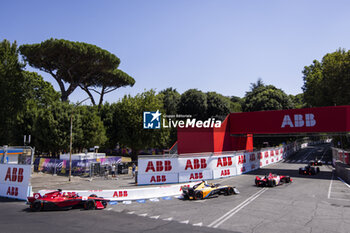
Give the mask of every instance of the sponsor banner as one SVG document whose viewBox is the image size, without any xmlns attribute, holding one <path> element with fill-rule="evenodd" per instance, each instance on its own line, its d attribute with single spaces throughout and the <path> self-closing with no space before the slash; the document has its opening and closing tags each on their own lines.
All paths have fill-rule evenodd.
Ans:
<svg viewBox="0 0 350 233">
<path fill-rule="evenodd" d="M 213 157 L 210 166 L 213 170 L 224 168 L 234 168 L 237 166 L 238 158 L 236 155 L 227 155 L 223 156 Z"/>
<path fill-rule="evenodd" d="M 6 164 L 0 164 L 0 196 L 11 198 L 26 200 L 27 196 L 28 186 L 30 181 L 31 173 L 31 165 Z"/>
<path fill-rule="evenodd" d="M 225 168 L 217 169 L 213 170 L 213 179 L 224 178 L 224 177 L 228 177 L 237 175 L 237 168 L 235 167 L 229 167 Z"/>
<path fill-rule="evenodd" d="M 179 182 L 197 181 L 204 180 L 213 179 L 213 174 L 211 170 L 196 170 L 198 171 L 188 172 L 180 172 L 179 175 Z"/>
<path fill-rule="evenodd" d="M 147 199 L 163 197 L 169 196 L 182 195 L 182 186 L 193 186 L 199 182 L 192 182 L 190 183 L 180 184 L 163 186 L 157 187 L 146 188 L 132 189 L 127 189 L 105 190 L 62 190 L 62 192 L 67 193 L 72 193 L 77 194 L 80 196 L 87 197 L 90 195 L 94 194 L 100 197 L 115 201 L 127 201 L 132 200 Z M 39 193 L 42 195 L 55 190 L 40 190 Z"/>
<path fill-rule="evenodd" d="M 144 174 L 163 173 L 161 174 L 178 172 L 178 158 L 173 158 L 155 159 L 151 159 L 139 158 L 138 161 L 138 174 Z"/>
<path fill-rule="evenodd" d="M 137 178 L 137 182 L 139 185 L 152 184 L 159 184 L 174 183 L 178 183 L 179 181 L 179 174 L 177 173 L 158 173 L 154 174 L 138 174 Z"/>
<path fill-rule="evenodd" d="M 214 166 L 214 164 L 212 164 L 212 156 L 206 156 L 208 157 L 203 157 L 185 158 L 180 158 L 178 159 L 179 167 L 179 172 L 187 172 L 199 170 L 208 170 L 210 169 L 209 162 L 211 166 Z"/>
</svg>

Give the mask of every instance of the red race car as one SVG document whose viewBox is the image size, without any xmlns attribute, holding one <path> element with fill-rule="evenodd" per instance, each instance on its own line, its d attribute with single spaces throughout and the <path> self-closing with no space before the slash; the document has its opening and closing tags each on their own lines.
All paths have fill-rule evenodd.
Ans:
<svg viewBox="0 0 350 233">
<path fill-rule="evenodd" d="M 267 187 L 272 187 L 283 184 L 284 183 L 288 183 L 292 182 L 292 178 L 291 180 L 290 176 L 282 176 L 270 173 L 268 174 L 270 175 L 262 176 L 263 177 L 256 176 L 255 182 L 256 186 L 264 187 L 269 186 Z"/>
<path fill-rule="evenodd" d="M 87 210 L 96 209 L 102 209 L 106 208 L 108 200 L 103 198 L 98 197 L 94 194 L 87 197 L 83 197 L 78 195 L 74 193 L 65 193 L 61 191 L 63 190 L 57 189 L 59 190 L 47 193 L 43 196 L 40 195 L 40 193 L 34 193 L 33 197 L 28 197 L 28 203 L 32 211 L 39 211 L 47 209 L 66 209 L 77 208 L 82 207 Z"/>
</svg>

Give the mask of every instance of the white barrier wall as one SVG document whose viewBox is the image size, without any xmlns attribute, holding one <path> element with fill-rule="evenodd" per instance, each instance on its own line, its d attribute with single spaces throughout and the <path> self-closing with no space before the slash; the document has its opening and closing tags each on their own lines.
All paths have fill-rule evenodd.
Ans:
<svg viewBox="0 0 350 233">
<path fill-rule="evenodd" d="M 232 154 L 220 155 L 197 156 L 174 158 L 165 158 L 155 159 L 139 158 L 138 163 L 138 184 L 142 185 L 149 184 L 154 184 L 177 183 L 195 181 L 213 179 L 238 175 L 254 170 L 279 161 L 286 157 L 300 148 L 300 145 L 294 143 L 283 147 L 264 149 L 260 151 L 248 152 L 232 152 Z"/>
<path fill-rule="evenodd" d="M 28 195 L 28 188 L 30 180 L 31 174 L 31 165 L 6 164 L 0 164 L 0 196 L 17 199 L 26 200 Z"/>
<path fill-rule="evenodd" d="M 182 186 L 192 186 L 197 183 L 188 183 L 186 184 L 180 184 L 164 186 L 156 187 L 145 188 L 133 189 L 127 189 L 105 190 L 62 190 L 63 193 L 77 194 L 80 196 L 88 196 L 95 193 L 98 197 L 102 197 L 110 200 L 117 201 L 125 201 L 132 200 L 147 199 L 170 196 L 178 195 L 182 195 Z M 55 190 L 40 190 L 39 193 L 42 195 Z"/>
</svg>

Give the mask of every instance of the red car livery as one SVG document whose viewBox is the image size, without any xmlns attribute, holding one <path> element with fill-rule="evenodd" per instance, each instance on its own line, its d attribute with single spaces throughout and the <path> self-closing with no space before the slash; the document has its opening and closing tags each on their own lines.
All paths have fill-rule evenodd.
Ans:
<svg viewBox="0 0 350 233">
<path fill-rule="evenodd" d="M 47 209 L 70 209 L 74 207 L 82 207 L 87 210 L 94 209 L 102 209 L 106 208 L 108 200 L 103 198 L 98 197 L 93 194 L 87 197 L 80 196 L 74 193 L 67 193 L 69 194 L 63 193 L 61 189 L 48 193 L 43 196 L 40 195 L 40 193 L 34 193 L 33 197 L 28 197 L 28 203 L 32 211 L 39 211 Z"/>
<path fill-rule="evenodd" d="M 265 187 L 272 187 L 283 184 L 284 183 L 288 183 L 292 182 L 292 178 L 291 180 L 290 176 L 282 176 L 270 173 L 268 174 L 270 175 L 262 176 L 263 177 L 256 176 L 255 182 L 256 186 Z"/>
</svg>

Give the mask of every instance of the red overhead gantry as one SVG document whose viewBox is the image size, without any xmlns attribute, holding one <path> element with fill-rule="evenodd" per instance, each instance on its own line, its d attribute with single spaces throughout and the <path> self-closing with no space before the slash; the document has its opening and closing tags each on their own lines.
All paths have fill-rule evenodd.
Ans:
<svg viewBox="0 0 350 233">
<path fill-rule="evenodd" d="M 229 114 L 223 122 L 220 128 L 178 128 L 178 154 L 190 153 L 213 152 L 231 151 L 240 150 L 249 150 L 253 149 L 253 134 L 268 135 L 303 134 L 328 133 L 341 133 L 350 132 L 350 105 L 345 106 L 323 107 L 315 108 L 295 109 L 287 110 L 265 111 L 253 112 L 233 113 Z"/>
</svg>

